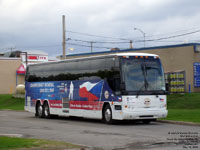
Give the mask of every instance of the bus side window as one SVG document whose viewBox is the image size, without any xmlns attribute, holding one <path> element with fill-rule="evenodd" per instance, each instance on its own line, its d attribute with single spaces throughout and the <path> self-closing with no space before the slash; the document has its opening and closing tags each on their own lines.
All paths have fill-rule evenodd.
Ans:
<svg viewBox="0 0 200 150">
<path fill-rule="evenodd" d="M 120 93 L 119 94 L 120 90 L 120 70 L 118 64 L 118 59 L 114 58 L 107 58 L 105 62 L 106 64 L 107 76 L 107 80 L 110 87 L 113 91 L 115 94 L 119 95 Z"/>
<path fill-rule="evenodd" d="M 93 76 L 87 77 L 89 76 L 82 76 L 84 77 L 79 77 L 79 80 L 100 80 L 101 78 L 97 76 Z"/>
<path fill-rule="evenodd" d="M 114 76 L 112 77 L 107 79 L 107 81 L 110 87 L 113 91 L 113 92 L 118 93 L 119 93 L 120 89 L 120 77 L 118 76 Z"/>
<path fill-rule="evenodd" d="M 91 59 L 90 62 L 90 68 L 93 73 L 96 73 L 100 71 L 103 71 L 105 67 L 105 59 L 101 59 L 103 58 L 99 59 Z"/>
</svg>

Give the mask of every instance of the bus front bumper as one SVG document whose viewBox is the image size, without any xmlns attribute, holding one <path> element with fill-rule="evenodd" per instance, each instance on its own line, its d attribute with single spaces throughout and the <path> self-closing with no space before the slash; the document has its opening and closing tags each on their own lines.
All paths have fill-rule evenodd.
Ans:
<svg viewBox="0 0 200 150">
<path fill-rule="evenodd" d="M 138 120 L 147 119 L 151 119 L 166 118 L 168 113 L 168 111 L 164 109 L 165 110 L 150 110 L 146 111 L 148 110 L 141 112 L 143 111 L 128 111 L 114 112 L 113 115 L 113 119 L 118 120 Z"/>
</svg>

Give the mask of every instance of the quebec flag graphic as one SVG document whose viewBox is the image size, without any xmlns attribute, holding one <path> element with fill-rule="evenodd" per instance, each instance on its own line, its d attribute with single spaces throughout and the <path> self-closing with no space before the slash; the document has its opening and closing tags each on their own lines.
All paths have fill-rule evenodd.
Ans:
<svg viewBox="0 0 200 150">
<path fill-rule="evenodd" d="M 100 81 L 96 83 L 86 82 L 84 82 L 84 83 L 80 85 L 79 92 L 79 96 L 83 98 L 87 98 L 89 102 L 90 101 L 94 101 L 99 100 L 100 97 L 103 84 L 103 81 Z"/>
</svg>

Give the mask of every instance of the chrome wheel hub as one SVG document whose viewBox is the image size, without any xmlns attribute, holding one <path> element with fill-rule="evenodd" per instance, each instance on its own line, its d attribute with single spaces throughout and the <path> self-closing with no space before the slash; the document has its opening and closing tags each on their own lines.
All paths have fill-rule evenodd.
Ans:
<svg viewBox="0 0 200 150">
<path fill-rule="evenodd" d="M 42 116 L 42 108 L 41 104 L 38 108 L 38 115 L 41 116 Z"/>
<path fill-rule="evenodd" d="M 47 115 L 48 117 L 48 108 L 46 106 L 44 112 L 46 117 Z"/>
<path fill-rule="evenodd" d="M 107 109 L 105 112 L 105 118 L 107 122 L 109 122 L 111 118 L 111 113 L 110 109 Z"/>
</svg>

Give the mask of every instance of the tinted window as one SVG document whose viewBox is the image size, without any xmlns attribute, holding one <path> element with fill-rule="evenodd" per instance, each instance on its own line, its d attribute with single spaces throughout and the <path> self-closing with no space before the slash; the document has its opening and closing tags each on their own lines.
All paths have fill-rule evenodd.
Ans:
<svg viewBox="0 0 200 150">
<path fill-rule="evenodd" d="M 120 80 L 113 80 L 114 77 L 119 79 L 119 70 L 116 71 L 115 66 L 119 66 L 119 64 L 118 59 L 113 58 L 109 57 L 111 58 L 96 58 L 80 60 L 72 61 L 66 61 L 51 63 L 36 65 L 31 65 L 29 68 L 29 74 L 27 79 L 31 82 L 40 81 L 53 81 L 66 80 L 93 79 L 98 78 L 107 79 L 109 83 L 110 86 L 114 89 L 115 89 L 115 82 Z"/>
<path fill-rule="evenodd" d="M 164 76 L 161 64 L 159 59 L 153 57 L 143 58 L 138 58 L 130 57 L 128 58 L 123 58 L 122 61 L 122 68 L 123 80 L 125 83 L 126 87 L 126 91 L 152 91 L 165 90 L 164 77 Z"/>
<path fill-rule="evenodd" d="M 90 65 L 91 67 L 90 68 L 92 72 L 97 72 L 101 70 L 105 70 L 105 59 L 101 58 L 99 59 L 95 58 L 97 59 L 91 59 L 90 61 Z"/>
</svg>

